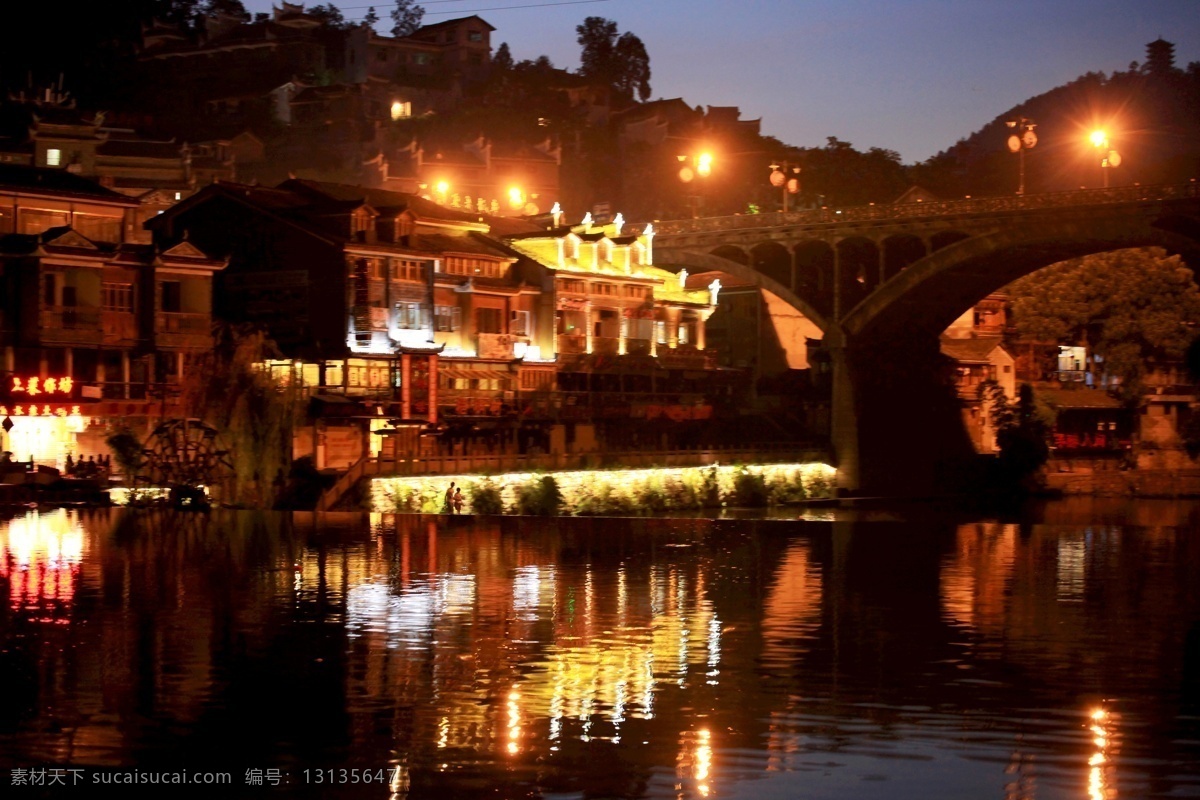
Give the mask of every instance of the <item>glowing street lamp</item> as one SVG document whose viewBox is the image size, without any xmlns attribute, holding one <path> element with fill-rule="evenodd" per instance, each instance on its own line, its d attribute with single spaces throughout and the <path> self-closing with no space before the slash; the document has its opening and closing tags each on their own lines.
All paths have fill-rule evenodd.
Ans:
<svg viewBox="0 0 1200 800">
<path fill-rule="evenodd" d="M 684 155 L 678 155 L 677 159 L 682 165 L 678 173 L 680 180 L 685 184 L 691 183 L 696 177 L 707 178 L 711 175 L 714 158 L 711 153 L 703 152 L 694 156 Z M 698 214 L 697 209 L 699 195 L 691 195 L 689 198 L 691 202 L 692 218 L 696 218 Z"/>
<path fill-rule="evenodd" d="M 1115 149 L 1111 149 L 1107 132 L 1100 128 L 1091 132 L 1089 140 L 1099 155 L 1103 179 L 1103 188 L 1110 188 L 1109 170 L 1120 166 L 1122 160 L 1121 156 Z"/>
<path fill-rule="evenodd" d="M 1027 118 L 1021 117 L 1015 120 L 1006 121 L 1006 126 L 1015 131 L 1007 140 L 1007 144 L 1010 151 L 1018 154 L 1019 162 L 1019 182 L 1017 194 L 1022 196 L 1025 192 L 1025 164 L 1024 155 L 1025 151 L 1036 146 L 1038 140 L 1034 130 L 1036 123 Z"/>
<path fill-rule="evenodd" d="M 445 205 L 450 187 L 450 184 L 445 180 L 438 180 L 434 186 L 436 194 L 436 202 Z"/>
<path fill-rule="evenodd" d="M 789 195 L 798 194 L 800 190 L 799 174 L 802 168 L 798 166 L 793 166 L 787 161 L 783 161 L 782 164 L 774 163 L 770 165 L 770 181 L 773 186 L 781 188 L 782 196 L 782 211 L 786 214 L 789 210 Z"/>
</svg>

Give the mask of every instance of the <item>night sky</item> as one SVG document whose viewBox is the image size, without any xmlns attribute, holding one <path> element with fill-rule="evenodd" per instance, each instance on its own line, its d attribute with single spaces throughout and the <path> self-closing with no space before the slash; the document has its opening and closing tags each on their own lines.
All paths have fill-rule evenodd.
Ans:
<svg viewBox="0 0 1200 800">
<path fill-rule="evenodd" d="M 874 145 L 898 151 L 906 163 L 923 160 L 969 135 L 1016 104 L 1091 71 L 1113 72 L 1145 58 L 1145 44 L 1161 36 L 1176 45 L 1176 66 L 1200 60 L 1200 3 L 1196 0 L 676 0 L 600 0 L 528 7 L 548 0 L 428 0 L 425 23 L 476 13 L 494 25 L 493 48 L 507 40 L 516 60 L 548 55 L 557 67 L 575 70 L 580 60 L 574 29 L 589 14 L 608 18 L 642 38 L 651 58 L 653 98 L 682 97 L 692 105 L 738 105 L 746 118 L 763 118 L 763 132 L 797 146 L 821 146 L 833 135 L 864 150 Z M 339 6 L 349 20 L 366 14 L 368 0 L 348 0 Z M 391 2 L 377 3 L 381 32 L 386 32 Z M 246 0 L 249 11 L 269 11 L 271 0 Z"/>
</svg>

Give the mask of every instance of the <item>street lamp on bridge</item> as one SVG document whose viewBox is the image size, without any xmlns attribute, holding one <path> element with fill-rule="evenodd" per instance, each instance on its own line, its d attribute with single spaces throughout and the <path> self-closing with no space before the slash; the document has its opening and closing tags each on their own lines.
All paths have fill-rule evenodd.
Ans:
<svg viewBox="0 0 1200 800">
<path fill-rule="evenodd" d="M 801 171 L 801 166 L 793 166 L 786 160 L 780 163 L 773 163 L 768 167 L 771 171 L 770 182 L 774 186 L 782 189 L 782 212 L 787 213 L 789 209 L 789 195 L 799 193 L 800 189 L 799 175 Z"/>
<path fill-rule="evenodd" d="M 1089 139 L 1099 156 L 1103 179 L 1103 187 L 1108 189 L 1110 185 L 1109 170 L 1120 166 L 1122 159 L 1120 154 L 1115 149 L 1111 149 L 1107 132 L 1102 129 L 1097 129 L 1090 134 Z"/>
<path fill-rule="evenodd" d="M 678 173 L 679 179 L 685 184 L 689 184 L 697 178 L 708 178 L 711 174 L 713 162 L 712 153 L 703 152 L 695 155 L 677 155 L 678 160 L 682 165 Z M 700 198 L 698 194 L 691 194 L 689 198 L 693 219 L 698 217 L 698 202 Z"/>
<path fill-rule="evenodd" d="M 1037 123 L 1025 117 L 1019 117 L 1018 119 L 1006 121 L 1006 126 L 1015 131 L 1007 140 L 1007 144 L 1010 151 L 1018 154 L 1019 164 L 1019 182 L 1017 194 L 1022 196 L 1025 192 L 1025 151 L 1036 146 L 1038 140 L 1034 129 Z"/>
</svg>

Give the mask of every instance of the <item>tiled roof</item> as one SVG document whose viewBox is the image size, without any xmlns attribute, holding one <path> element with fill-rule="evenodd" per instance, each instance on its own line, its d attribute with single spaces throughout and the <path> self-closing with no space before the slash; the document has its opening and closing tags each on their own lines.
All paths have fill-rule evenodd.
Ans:
<svg viewBox="0 0 1200 800">
<path fill-rule="evenodd" d="M 127 139 L 110 139 L 101 143 L 97 148 L 97 156 L 153 158 L 177 160 L 181 158 L 182 147 L 179 143 L 173 142 Z"/>
<path fill-rule="evenodd" d="M 1124 406 L 1120 400 L 1101 390 L 1091 389 L 1066 389 L 1040 388 L 1035 390 L 1035 395 L 1041 398 L 1053 406 L 1060 409 L 1118 409 Z"/>
<path fill-rule="evenodd" d="M 94 182 L 62 169 L 42 168 L 30 166 L 10 164 L 0 164 L 0 190 L 7 189 L 51 195 L 85 198 L 99 202 L 107 202 L 136 207 L 137 201 Z"/>
<path fill-rule="evenodd" d="M 968 363 L 987 363 L 993 350 L 1002 345 L 1001 337 L 981 337 L 965 339 L 942 338 L 941 343 L 941 352 L 957 361 Z"/>
</svg>

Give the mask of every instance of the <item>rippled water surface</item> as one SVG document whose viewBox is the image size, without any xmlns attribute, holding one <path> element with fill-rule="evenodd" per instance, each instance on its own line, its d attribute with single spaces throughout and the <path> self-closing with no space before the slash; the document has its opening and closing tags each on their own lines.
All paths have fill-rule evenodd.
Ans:
<svg viewBox="0 0 1200 800">
<path fill-rule="evenodd" d="M 1135 798 L 1200 796 L 1200 536 L 1195 513 L 1173 514 L 1056 514 L 1050 508 L 1034 524 L 916 520 L 905 514 L 866 514 L 855 520 L 500 519 L 227 513 L 210 516 L 116 511 L 50 511 L 0 520 L 0 784 L 11 797 L 55 796 L 56 789 L 11 786 L 17 768 L 228 770 L 233 784 L 208 796 L 418 797 L 923 798 Z M 343 769 L 367 769 L 371 782 L 355 784 Z"/>
</svg>

